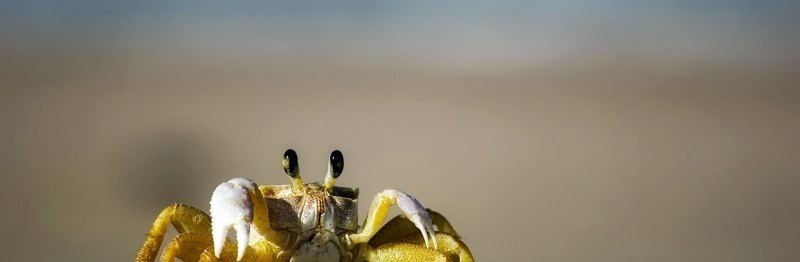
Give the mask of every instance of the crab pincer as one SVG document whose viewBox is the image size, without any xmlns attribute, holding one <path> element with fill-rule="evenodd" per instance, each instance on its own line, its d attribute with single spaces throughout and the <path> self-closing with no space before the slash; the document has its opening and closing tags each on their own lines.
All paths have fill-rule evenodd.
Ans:
<svg viewBox="0 0 800 262">
<path fill-rule="evenodd" d="M 372 202 L 367 220 L 361 232 L 345 236 L 349 245 L 352 246 L 359 243 L 365 243 L 375 234 L 387 215 L 389 206 L 397 205 L 403 213 L 415 226 L 421 233 L 424 239 L 426 248 L 431 248 L 438 249 L 437 241 L 431 218 L 428 213 L 419 201 L 412 196 L 402 191 L 395 189 L 387 189 L 378 193 Z"/>
<path fill-rule="evenodd" d="M 212 195 L 210 203 L 211 222 L 215 256 L 219 259 L 229 231 L 232 227 L 236 233 L 237 247 L 237 262 L 242 259 L 248 245 L 250 229 L 253 218 L 253 202 L 251 199 L 249 191 L 256 190 L 256 185 L 252 181 L 242 178 L 235 178 L 217 186 Z"/>
<path fill-rule="evenodd" d="M 395 196 L 397 205 L 404 214 L 421 232 L 425 241 L 426 248 L 431 248 L 431 242 L 434 249 L 438 248 L 434 230 L 431 219 L 428 214 L 428 213 L 419 201 L 412 196 L 399 190 L 390 189 L 383 192 Z"/>
</svg>

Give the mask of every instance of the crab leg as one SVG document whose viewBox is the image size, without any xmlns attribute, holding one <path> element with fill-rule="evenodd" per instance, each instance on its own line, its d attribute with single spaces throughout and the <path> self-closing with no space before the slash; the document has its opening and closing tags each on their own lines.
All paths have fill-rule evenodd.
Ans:
<svg viewBox="0 0 800 262">
<path fill-rule="evenodd" d="M 202 211 L 194 207 L 182 204 L 175 204 L 165 208 L 156 219 L 147 235 L 147 239 L 139 251 L 136 258 L 136 262 L 150 262 L 154 261 L 156 257 L 164 237 L 168 229 L 169 224 L 173 225 L 179 233 L 191 232 L 202 233 L 209 233 L 211 224 L 209 216 Z"/>
<path fill-rule="evenodd" d="M 191 233 L 187 232 L 179 235 L 167 245 L 162 255 L 161 262 L 172 262 L 176 257 L 181 259 L 181 261 L 198 261 L 200 256 L 206 248 L 212 246 L 211 236 L 206 233 Z"/>
<path fill-rule="evenodd" d="M 400 253 L 399 258 L 409 260 L 417 259 L 431 261 L 435 259 L 434 256 L 425 257 L 421 252 L 418 252 L 424 244 L 424 238 L 417 233 L 416 226 L 403 215 L 398 215 L 385 224 L 370 240 L 365 252 L 365 259 L 378 262 L 389 261 L 393 259 L 397 259 Z M 446 261 L 453 261 L 470 262 L 474 261 L 471 253 L 467 246 L 463 243 L 453 227 L 446 218 L 437 212 L 426 208 L 433 223 L 437 228 L 436 241 L 438 245 L 437 252 L 445 255 L 449 259 Z"/>
<path fill-rule="evenodd" d="M 393 205 L 397 205 L 404 214 L 415 226 L 421 233 L 424 239 L 426 248 L 437 248 L 437 243 L 431 220 L 425 208 L 413 197 L 402 191 L 395 189 L 387 189 L 377 194 L 370 207 L 369 213 L 362 231 L 359 233 L 347 235 L 348 245 L 352 247 L 356 244 L 368 242 L 375 234 L 385 219 L 388 212 L 388 208 Z"/>
<path fill-rule="evenodd" d="M 436 234 L 435 240 L 441 248 L 435 250 L 427 249 L 422 246 L 424 239 L 418 235 L 412 235 L 387 243 L 374 247 L 367 246 L 365 259 L 368 261 L 382 262 L 395 261 L 449 261 L 472 262 L 474 261 L 472 254 L 463 242 L 456 237 L 445 233 Z"/>
</svg>

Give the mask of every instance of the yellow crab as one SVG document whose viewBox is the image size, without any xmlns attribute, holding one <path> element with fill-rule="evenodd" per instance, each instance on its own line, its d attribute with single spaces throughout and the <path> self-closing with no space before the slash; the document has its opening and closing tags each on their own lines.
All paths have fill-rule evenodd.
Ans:
<svg viewBox="0 0 800 262">
<path fill-rule="evenodd" d="M 322 184 L 314 183 L 304 184 L 300 176 L 297 154 L 291 148 L 284 153 L 283 164 L 284 170 L 291 179 L 291 185 L 277 185 L 259 186 L 246 178 L 235 178 L 218 186 L 213 192 L 210 203 L 210 216 L 198 209 L 187 205 L 177 204 L 165 208 L 156 219 L 136 257 L 136 261 L 154 262 L 169 224 L 173 225 L 179 234 L 162 252 L 162 261 L 173 261 L 177 257 L 184 261 L 437 261 L 473 261 L 472 255 L 448 221 L 440 214 L 424 207 L 413 197 L 399 190 L 388 189 L 378 193 L 371 204 L 368 216 L 359 232 L 357 205 L 358 189 L 334 186 L 344 167 L 343 154 L 337 150 L 331 153 L 327 174 Z M 391 205 L 397 205 L 404 214 L 396 217 L 381 227 Z M 236 242 L 227 239 L 230 228 L 236 232 Z"/>
</svg>

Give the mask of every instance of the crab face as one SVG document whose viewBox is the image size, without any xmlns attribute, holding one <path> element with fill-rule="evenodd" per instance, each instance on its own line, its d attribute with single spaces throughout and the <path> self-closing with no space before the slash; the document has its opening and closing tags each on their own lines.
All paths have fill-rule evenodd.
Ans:
<svg viewBox="0 0 800 262">
<path fill-rule="evenodd" d="M 318 183 L 303 183 L 300 173 L 299 162 L 294 150 L 289 149 L 285 153 L 282 161 L 284 170 L 291 180 L 292 185 L 261 186 L 259 188 L 265 199 L 269 216 L 270 226 L 273 230 L 283 230 L 291 232 L 295 238 L 294 245 L 289 249 L 296 250 L 292 255 L 292 260 L 307 260 L 311 258 L 328 257 L 332 260 L 338 260 L 344 253 L 348 253 L 343 246 L 340 236 L 358 231 L 358 208 L 357 201 L 358 189 L 334 186 L 335 181 L 342 173 L 344 166 L 343 154 L 337 150 L 331 153 L 328 167 L 328 171 L 322 184 Z"/>
<path fill-rule="evenodd" d="M 298 233 L 304 229 L 312 226 L 319 227 L 321 222 L 332 223 L 336 226 L 334 231 L 337 235 L 346 232 L 355 232 L 358 227 L 358 188 L 354 188 L 334 186 L 334 182 L 342 173 L 344 166 L 343 154 L 337 150 L 331 153 L 328 170 L 323 183 L 310 183 L 304 184 L 301 177 L 297 156 L 294 150 L 288 149 L 284 155 L 283 162 L 284 170 L 292 181 L 292 185 L 268 185 L 259 187 L 267 203 L 271 228 L 288 230 Z M 323 221 L 325 217 L 317 218 L 320 214 L 319 210 L 331 209 L 325 214 L 332 217 L 332 221 Z"/>
</svg>

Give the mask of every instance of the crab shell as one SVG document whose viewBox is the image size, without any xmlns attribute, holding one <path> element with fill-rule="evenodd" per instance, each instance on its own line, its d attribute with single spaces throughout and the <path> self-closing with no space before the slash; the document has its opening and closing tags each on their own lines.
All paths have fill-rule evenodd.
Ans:
<svg viewBox="0 0 800 262">
<path fill-rule="evenodd" d="M 334 186 L 329 194 L 323 194 L 322 186 L 317 183 L 305 184 L 305 192 L 297 193 L 293 192 L 291 185 L 265 185 L 259 187 L 267 201 L 271 229 L 280 230 L 288 230 L 296 233 L 300 233 L 302 226 L 301 217 L 305 211 L 303 201 L 306 196 L 312 194 L 320 194 L 320 196 L 328 198 L 333 205 L 335 226 L 337 230 L 337 235 L 341 233 L 351 233 L 357 231 L 358 227 L 358 201 L 357 199 L 359 192 L 357 188 L 351 188 Z"/>
<path fill-rule="evenodd" d="M 271 185 L 258 187 L 265 197 L 271 229 L 292 232 L 295 238 L 291 244 L 293 250 L 280 256 L 292 256 L 292 260 L 300 261 L 302 257 L 326 257 L 337 260 L 341 257 L 348 257 L 352 258 L 353 254 L 344 247 L 343 238 L 345 234 L 355 233 L 358 229 L 358 189 L 333 186 L 328 192 L 318 183 L 311 183 L 295 189 L 290 185 Z"/>
</svg>

